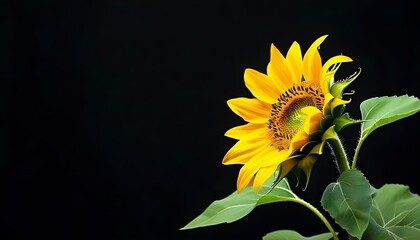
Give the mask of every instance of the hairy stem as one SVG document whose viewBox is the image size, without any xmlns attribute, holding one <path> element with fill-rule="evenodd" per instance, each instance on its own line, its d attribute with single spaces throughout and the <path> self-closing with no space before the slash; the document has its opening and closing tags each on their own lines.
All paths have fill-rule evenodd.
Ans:
<svg viewBox="0 0 420 240">
<path fill-rule="evenodd" d="M 336 233 L 329 222 L 328 221 L 322 214 L 322 213 L 317 210 L 319 209 L 317 209 L 309 203 L 299 198 L 295 198 L 293 199 L 287 200 L 290 201 L 298 203 L 304 206 L 313 212 L 325 225 L 331 233 L 333 237 L 334 240 L 339 240 L 337 235 Z"/>
<path fill-rule="evenodd" d="M 338 166 L 341 173 L 345 171 L 350 169 L 350 168 L 346 152 L 345 151 L 341 141 L 335 133 L 335 137 L 328 140 L 328 142 L 330 145 L 335 155 Z"/>
<path fill-rule="evenodd" d="M 354 155 L 351 168 L 354 169 L 356 168 L 357 161 L 358 155 L 360 151 L 361 146 L 364 140 L 363 138 L 360 138 L 354 154 Z"/>
</svg>

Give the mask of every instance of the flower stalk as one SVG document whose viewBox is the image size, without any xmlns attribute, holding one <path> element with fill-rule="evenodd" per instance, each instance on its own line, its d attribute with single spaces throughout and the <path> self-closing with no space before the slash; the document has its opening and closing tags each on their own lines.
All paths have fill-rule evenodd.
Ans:
<svg viewBox="0 0 420 240">
<path fill-rule="evenodd" d="M 339 239 L 336 233 L 331 225 L 328 221 L 318 209 L 313 206 L 309 203 L 299 198 L 295 198 L 297 199 L 290 199 L 289 201 L 295 202 L 300 204 L 304 206 L 313 212 L 325 225 L 331 233 L 333 237 L 334 240 L 339 240 Z"/>
<path fill-rule="evenodd" d="M 340 173 L 342 173 L 345 171 L 350 169 L 348 158 L 341 141 L 336 133 L 334 134 L 335 136 L 334 137 L 329 139 L 328 142 L 333 151 L 336 158 L 336 162 L 338 166 Z"/>
</svg>

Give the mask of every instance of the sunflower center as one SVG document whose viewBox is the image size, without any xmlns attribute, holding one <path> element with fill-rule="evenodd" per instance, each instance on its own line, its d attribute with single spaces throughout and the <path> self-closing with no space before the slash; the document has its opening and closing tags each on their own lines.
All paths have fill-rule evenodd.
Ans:
<svg viewBox="0 0 420 240">
<path fill-rule="evenodd" d="M 322 110 L 324 102 L 324 96 L 319 85 L 314 83 L 303 82 L 299 84 L 296 84 L 291 88 L 286 91 L 278 98 L 278 102 L 272 105 L 271 117 L 268 122 L 269 136 L 272 139 L 271 144 L 279 150 L 288 149 L 294 135 L 299 131 L 303 130 L 304 123 L 307 116 L 301 112 L 301 109 L 308 106 L 314 106 L 321 110 Z"/>
</svg>

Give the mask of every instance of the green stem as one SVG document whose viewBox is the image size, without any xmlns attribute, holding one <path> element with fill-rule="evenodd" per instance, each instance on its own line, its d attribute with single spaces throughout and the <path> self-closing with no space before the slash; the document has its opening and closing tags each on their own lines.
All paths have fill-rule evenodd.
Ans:
<svg viewBox="0 0 420 240">
<path fill-rule="evenodd" d="M 335 133 L 335 137 L 334 138 L 330 138 L 328 141 L 334 152 L 339 169 L 341 173 L 345 171 L 350 169 L 350 168 L 347 156 L 341 141 Z"/>
<path fill-rule="evenodd" d="M 304 206 L 313 212 L 325 225 L 331 233 L 333 237 L 334 240 L 339 240 L 338 237 L 336 233 L 328 221 L 322 214 L 322 213 L 317 210 L 319 209 L 317 209 L 309 203 L 299 198 L 294 198 L 287 201 L 289 201 L 295 202 Z"/>
<path fill-rule="evenodd" d="M 364 140 L 365 139 L 361 138 L 360 139 L 356 148 L 355 153 L 353 159 L 351 168 L 354 169 L 356 168 L 356 165 L 359 152 L 362 144 Z"/>
</svg>

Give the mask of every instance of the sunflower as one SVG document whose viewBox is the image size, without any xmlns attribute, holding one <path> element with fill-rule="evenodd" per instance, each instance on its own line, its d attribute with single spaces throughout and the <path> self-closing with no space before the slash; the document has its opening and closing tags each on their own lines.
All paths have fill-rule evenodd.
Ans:
<svg viewBox="0 0 420 240">
<path fill-rule="evenodd" d="M 351 101 L 342 99 L 344 88 L 357 77 L 356 73 L 344 81 L 334 83 L 334 75 L 341 63 L 353 61 L 349 57 L 342 55 L 333 56 L 323 64 L 318 49 L 328 35 L 324 35 L 316 40 L 309 48 L 302 59 L 300 44 L 293 42 L 285 58 L 272 43 L 270 51 L 270 61 L 267 67 L 267 75 L 252 69 L 246 69 L 244 73 L 245 85 L 255 98 L 238 97 L 227 101 L 228 105 L 233 112 L 249 123 L 229 129 L 224 135 L 239 141 L 224 155 L 222 163 L 226 165 L 235 164 L 242 164 L 237 181 L 237 189 L 240 193 L 245 187 L 252 185 L 255 191 L 259 190 L 264 183 L 279 170 L 276 183 L 293 170 L 304 172 L 307 180 L 305 188 L 307 187 L 313 164 L 321 153 L 331 131 L 336 131 L 335 119 L 343 118 L 344 105 Z"/>
</svg>

